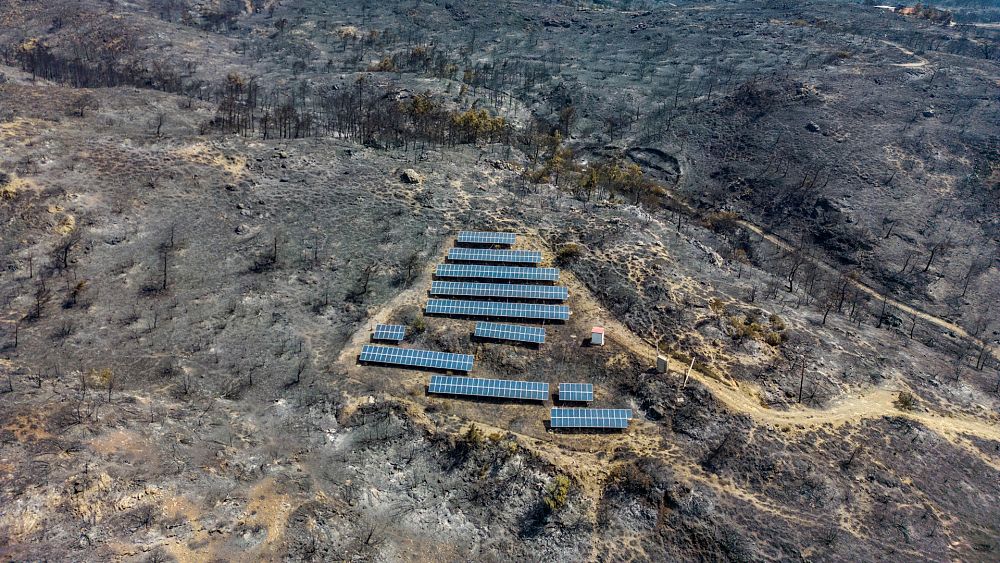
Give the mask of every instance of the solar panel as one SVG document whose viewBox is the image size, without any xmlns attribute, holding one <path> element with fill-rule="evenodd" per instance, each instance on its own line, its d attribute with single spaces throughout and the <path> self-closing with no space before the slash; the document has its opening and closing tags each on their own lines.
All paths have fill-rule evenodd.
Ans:
<svg viewBox="0 0 1000 563">
<path fill-rule="evenodd" d="M 473 368 L 474 357 L 470 355 L 448 353 L 424 350 L 406 349 L 376 345 L 364 345 L 360 357 L 360 361 L 367 362 L 439 369 L 443 369 L 468 372 Z"/>
<path fill-rule="evenodd" d="M 453 278 L 495 279 L 514 280 L 559 281 L 559 270 L 555 268 L 543 268 L 500 266 L 492 266 L 461 264 L 442 264 L 437 266 L 435 273 L 437 277 Z"/>
<path fill-rule="evenodd" d="M 573 401 L 588 402 L 593 400 L 593 385 L 589 383 L 559 383 L 558 390 L 559 401 Z"/>
<path fill-rule="evenodd" d="M 544 382 L 502 380 L 447 376 L 440 376 L 436 375 L 431 377 L 431 381 L 428 389 L 430 393 L 521 399 L 544 401 L 549 398 L 549 384 Z"/>
<path fill-rule="evenodd" d="M 551 409 L 550 424 L 552 428 L 617 428 L 622 429 L 627 428 L 633 412 L 629 409 L 568 408 L 561 408 L 555 407 Z"/>
<path fill-rule="evenodd" d="M 565 301 L 568 297 L 567 287 L 559 286 L 533 285 L 517 284 L 432 281 L 431 295 L 444 295 L 470 297 L 487 297 Z"/>
<path fill-rule="evenodd" d="M 540 344 L 545 342 L 545 329 L 541 328 L 488 322 L 477 322 L 475 329 L 475 336 L 482 338 L 486 338 L 534 343 Z"/>
<path fill-rule="evenodd" d="M 377 324 L 374 333 L 373 338 L 377 340 L 394 341 L 400 341 L 404 338 L 405 332 L 405 326 L 399 325 Z"/>
<path fill-rule="evenodd" d="M 475 244 L 486 244 L 513 245 L 516 240 L 516 233 L 488 232 L 462 231 L 458 235 L 456 239 L 458 243 Z"/>
<path fill-rule="evenodd" d="M 537 264 L 541 262 L 542 256 L 540 252 L 523 250 L 500 250 L 468 248 L 452 248 L 448 254 L 448 259 L 453 261 L 480 262 L 517 263 Z"/>
<path fill-rule="evenodd" d="M 543 320 L 568 320 L 570 313 L 569 307 L 561 305 L 554 305 L 519 303 L 506 303 L 482 301 L 473 301 L 442 299 L 429 299 L 425 311 L 430 314 L 438 314 L 480 317 L 501 317 Z"/>
</svg>

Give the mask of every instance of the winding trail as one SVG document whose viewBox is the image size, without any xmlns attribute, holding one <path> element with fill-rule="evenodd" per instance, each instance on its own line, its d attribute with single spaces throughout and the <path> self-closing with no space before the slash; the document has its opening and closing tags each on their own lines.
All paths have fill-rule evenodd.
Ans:
<svg viewBox="0 0 1000 563">
<path fill-rule="evenodd" d="M 947 320 L 918 309 L 912 306 L 892 298 L 859 280 L 854 278 L 850 278 L 850 283 L 859 290 L 879 300 L 885 300 L 887 304 L 906 313 L 951 332 L 961 338 L 970 340 L 978 346 L 986 345 L 984 341 L 974 336 L 958 325 Z M 750 222 L 739 218 L 736 222 L 742 227 L 756 234 L 776 246 L 788 252 L 795 252 L 795 247 L 783 239 Z M 805 259 L 826 272 L 839 276 L 841 272 L 827 263 L 817 258 L 805 255 Z M 995 359 L 1000 360 L 996 350 L 990 349 L 989 354 Z"/>
<path fill-rule="evenodd" d="M 797 427 L 808 429 L 826 425 L 836 427 L 846 424 L 892 416 L 905 418 L 921 424 L 957 444 L 963 434 L 1000 442 L 1000 420 L 988 420 L 965 416 L 951 415 L 932 411 L 900 410 L 894 403 L 899 391 L 905 390 L 905 386 L 876 388 L 844 398 L 825 409 L 812 409 L 796 405 L 788 410 L 777 410 L 765 406 L 761 399 L 761 394 L 754 384 L 732 380 L 723 381 L 693 369 L 690 376 L 709 389 L 715 398 L 732 412 L 749 416 L 759 423 L 785 427 Z M 623 336 L 614 340 L 641 358 L 655 358 L 655 347 L 615 320 L 604 323 L 612 332 Z M 679 375 L 686 373 L 687 366 L 670 358 L 670 372 Z M 580 283 L 573 279 L 575 292 L 585 291 Z M 1000 469 L 999 461 L 990 461 L 991 465 Z"/>
<path fill-rule="evenodd" d="M 896 43 L 886 40 L 880 40 L 885 44 L 894 47 L 906 55 L 911 56 L 917 59 L 917 61 L 908 63 L 894 63 L 890 66 L 905 68 L 918 68 L 926 66 L 929 64 L 927 59 Z"/>
</svg>

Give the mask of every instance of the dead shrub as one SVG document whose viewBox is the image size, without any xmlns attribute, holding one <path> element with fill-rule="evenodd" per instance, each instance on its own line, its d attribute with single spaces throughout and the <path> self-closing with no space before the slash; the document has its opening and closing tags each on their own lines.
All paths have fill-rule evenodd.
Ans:
<svg viewBox="0 0 1000 563">
<path fill-rule="evenodd" d="M 908 391 L 900 391 L 893 404 L 899 409 L 909 411 L 914 410 L 917 406 L 917 399 L 915 395 Z"/>
<path fill-rule="evenodd" d="M 557 264 L 564 267 L 570 264 L 579 258 L 583 253 L 583 249 L 581 245 L 574 243 L 568 243 L 559 247 L 556 256 L 556 260 Z"/>
</svg>

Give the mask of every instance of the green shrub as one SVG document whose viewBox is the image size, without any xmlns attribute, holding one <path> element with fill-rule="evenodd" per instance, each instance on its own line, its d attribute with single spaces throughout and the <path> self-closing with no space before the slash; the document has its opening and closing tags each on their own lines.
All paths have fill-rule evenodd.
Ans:
<svg viewBox="0 0 1000 563">
<path fill-rule="evenodd" d="M 483 444 L 486 438 L 484 432 L 473 423 L 468 429 L 463 436 L 465 443 L 473 447 L 477 447 Z"/>
<path fill-rule="evenodd" d="M 543 500 L 545 505 L 550 512 L 555 512 L 564 507 L 568 499 L 568 495 L 571 482 L 567 476 L 561 474 L 557 475 L 547 490 Z"/>
<path fill-rule="evenodd" d="M 776 315 L 771 315 L 769 327 L 758 322 L 757 313 L 751 312 L 741 317 L 737 315 L 729 316 L 728 321 L 731 327 L 729 333 L 734 342 L 738 344 L 750 339 L 764 342 L 772 346 L 780 346 L 786 338 L 782 332 L 785 328 L 784 321 Z"/>
<path fill-rule="evenodd" d="M 500 432 L 495 432 L 487 436 L 490 442 L 490 446 L 508 457 L 514 455 L 520 450 L 517 442 L 513 435 L 509 434 L 504 434 Z"/>
<path fill-rule="evenodd" d="M 728 318 L 731 329 L 730 335 L 734 341 L 741 342 L 747 339 L 759 339 L 762 334 L 762 327 L 751 319 L 749 315 L 742 317 L 735 315 Z"/>
</svg>

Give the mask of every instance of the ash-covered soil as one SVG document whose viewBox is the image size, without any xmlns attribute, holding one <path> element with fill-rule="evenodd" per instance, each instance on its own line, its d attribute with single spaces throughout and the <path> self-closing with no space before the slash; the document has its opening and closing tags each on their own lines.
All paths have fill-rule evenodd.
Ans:
<svg viewBox="0 0 1000 563">
<path fill-rule="evenodd" d="M 837 2 L 658 3 L 648 8 L 524 3 L 144 2 L 12 2 L 0 7 L 0 459 L 0 558 L 105 561 L 303 560 L 823 560 L 995 560 L 1000 554 L 1000 377 L 997 347 L 997 59 L 996 30 Z M 571 321 L 550 326 L 542 347 L 475 341 L 472 320 L 423 315 L 432 273 L 461 229 L 519 232 L 518 248 L 540 250 L 570 290 Z M 595 406 L 632 408 L 636 417 L 626 432 L 553 432 L 546 405 L 428 395 L 426 371 L 358 364 L 358 351 L 379 321 L 408 325 L 407 347 L 476 354 L 473 376 L 595 383 Z M 593 325 L 607 327 L 607 346 L 585 345 Z M 657 353 L 670 360 L 667 374 L 654 370 Z"/>
</svg>

